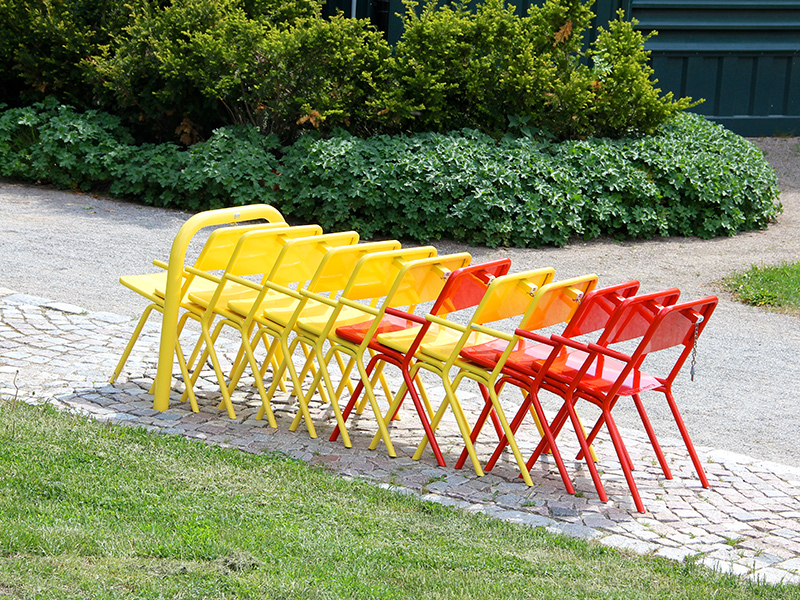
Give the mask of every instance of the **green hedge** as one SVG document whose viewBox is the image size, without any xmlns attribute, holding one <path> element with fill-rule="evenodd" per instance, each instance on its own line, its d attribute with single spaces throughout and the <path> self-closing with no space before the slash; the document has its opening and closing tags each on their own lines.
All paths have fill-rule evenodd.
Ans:
<svg viewBox="0 0 800 600">
<path fill-rule="evenodd" d="M 0 176 L 27 181 L 51 183 L 61 188 L 88 190 L 94 188 L 107 189 L 112 194 L 159 206 L 196 210 L 274 201 L 278 162 L 274 153 L 278 147 L 275 136 L 263 136 L 254 127 L 230 126 L 217 129 L 209 140 L 184 149 L 172 143 L 135 145 L 131 136 L 120 124 L 119 118 L 95 111 L 80 113 L 70 107 L 47 102 L 23 108 L 8 109 L 0 114 Z"/>
<path fill-rule="evenodd" d="M 318 222 L 328 230 L 352 226 L 367 236 L 398 236 L 423 241 L 446 237 L 474 244 L 521 246 L 562 245 L 575 235 L 588 239 L 602 235 L 630 238 L 676 235 L 710 237 L 764 227 L 778 215 L 776 177 L 759 150 L 747 141 L 698 115 L 682 114 L 654 135 L 616 140 L 600 138 L 556 143 L 524 135 L 495 142 L 491 137 L 469 129 L 457 133 L 384 136 L 364 140 L 343 134 L 325 140 L 302 139 L 290 149 L 282 161 L 279 205 L 293 216 Z"/>
<path fill-rule="evenodd" d="M 564 245 L 574 236 L 632 238 L 675 235 L 709 237 L 766 227 L 780 212 L 775 174 L 758 149 L 744 139 L 694 114 L 681 114 L 651 136 L 554 142 L 525 127 L 499 141 L 475 130 L 361 138 L 342 132 L 323 139 L 307 135 L 281 153 L 275 136 L 264 137 L 253 127 L 227 127 L 216 130 L 209 140 L 184 149 L 172 144 L 136 146 L 115 117 L 92 111 L 79 113 L 69 107 L 48 103 L 0 112 L 0 176 L 55 184 L 64 188 L 101 189 L 151 204 L 194 210 L 259 202 L 272 203 L 291 219 L 321 224 L 325 230 L 357 229 L 364 238 L 391 236 L 425 243 L 444 237 L 475 244 L 519 246 Z"/>
</svg>

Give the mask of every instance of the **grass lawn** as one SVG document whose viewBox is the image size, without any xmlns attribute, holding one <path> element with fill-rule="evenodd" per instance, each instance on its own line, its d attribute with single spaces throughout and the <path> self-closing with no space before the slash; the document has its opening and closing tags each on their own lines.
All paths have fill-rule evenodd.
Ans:
<svg viewBox="0 0 800 600">
<path fill-rule="evenodd" d="M 561 537 L 397 495 L 366 483 L 352 482 L 279 455 L 252 455 L 135 429 L 102 425 L 44 407 L 35 407 L 0 399 L 0 598 L 468 598 L 472 599 L 577 598 L 694 598 L 799 598 L 800 588 L 765 586 L 709 572 L 690 561 L 682 564 L 660 559 L 624 554 L 597 544 Z"/>
<path fill-rule="evenodd" d="M 735 274 L 723 280 L 723 285 L 738 299 L 745 303 L 760 306 L 764 306 L 795 314 L 800 316 L 800 262 L 798 263 L 786 263 L 775 266 L 753 266 L 747 271 Z"/>
</svg>

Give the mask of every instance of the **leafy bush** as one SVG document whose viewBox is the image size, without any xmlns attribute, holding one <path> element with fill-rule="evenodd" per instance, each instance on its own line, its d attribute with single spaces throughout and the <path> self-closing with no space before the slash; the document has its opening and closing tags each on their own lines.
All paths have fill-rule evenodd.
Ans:
<svg viewBox="0 0 800 600">
<path fill-rule="evenodd" d="M 295 27 L 268 29 L 255 51 L 257 59 L 247 70 L 241 69 L 241 83 L 236 101 L 252 118 L 251 122 L 264 132 L 277 134 L 285 141 L 294 141 L 302 129 L 317 129 L 326 133 L 337 127 L 345 127 L 360 134 L 373 133 L 394 118 L 397 110 L 391 94 L 393 84 L 390 78 L 393 61 L 391 49 L 380 33 L 371 28 L 368 21 L 345 18 L 341 14 L 327 19 L 311 19 Z"/>
<path fill-rule="evenodd" d="M 8 109 L 0 113 L 0 176 L 23 180 L 48 182 L 65 189 L 110 188 L 111 194 L 138 199 L 149 204 L 196 210 L 271 201 L 273 189 L 277 181 L 276 138 L 261 135 L 255 128 L 234 126 L 218 129 L 207 142 L 197 143 L 187 150 L 171 144 L 135 146 L 131 135 L 120 124 L 119 118 L 98 111 L 76 112 L 72 107 L 57 105 L 53 100 L 20 109 Z"/>
<path fill-rule="evenodd" d="M 225 123 L 224 106 L 233 104 L 220 87 L 232 84 L 238 66 L 253 58 L 255 45 L 262 36 L 263 29 L 259 22 L 249 19 L 236 0 L 178 0 L 161 7 L 154 3 L 141 2 L 133 7 L 130 23 L 112 43 L 83 63 L 93 84 L 112 105 L 133 123 L 139 123 L 146 138 L 159 140 L 176 139 L 176 133 L 186 145 L 200 141 L 211 129 Z"/>
<path fill-rule="evenodd" d="M 683 114 L 652 136 L 616 140 L 596 138 L 556 143 L 523 135 L 496 143 L 490 136 L 469 129 L 458 133 L 382 136 L 364 140 L 342 133 L 329 139 L 303 138 L 289 150 L 282 163 L 278 207 L 301 220 L 318 222 L 326 229 L 356 228 L 365 236 L 396 236 L 427 242 L 444 236 L 474 244 L 521 246 L 565 245 L 573 235 L 589 238 L 606 235 L 622 238 L 647 238 L 658 235 L 695 235 L 706 238 L 767 226 L 780 212 L 775 175 L 758 149 L 744 139 L 696 115 Z"/>
<path fill-rule="evenodd" d="M 274 199 L 273 189 L 278 180 L 277 172 L 278 164 L 273 152 L 277 147 L 277 139 L 273 136 L 263 136 L 255 128 L 243 126 L 228 126 L 215 130 L 208 141 L 196 144 L 185 150 L 171 143 L 156 145 L 149 144 L 134 148 L 126 162 L 116 164 L 112 170 L 111 194 L 134 198 L 158 206 L 169 206 L 193 211 L 257 203 L 271 203 Z"/>
<path fill-rule="evenodd" d="M 15 75 L 0 93 L 10 104 L 40 100 L 48 94 L 82 109 L 105 109 L 121 117 L 138 139 L 150 141 L 173 140 L 188 146 L 206 139 L 211 131 L 225 124 L 250 124 L 289 143 L 309 128 L 327 134 L 339 126 L 357 135 L 419 131 L 445 132 L 469 127 L 500 137 L 506 132 L 509 117 L 519 118 L 564 140 L 597 136 L 619 137 L 637 132 L 649 132 L 692 102 L 659 95 L 643 44 L 646 39 L 621 17 L 601 33 L 585 57 L 585 35 L 592 22 L 591 0 L 547 0 L 520 17 L 504 0 L 483 0 L 478 3 L 405 0 L 404 30 L 395 53 L 367 20 L 322 16 L 322 0 L 132 0 L 128 3 L 81 0 L 0 0 L 0 68 Z"/>
<path fill-rule="evenodd" d="M 0 114 L 0 176 L 31 181 L 46 181 L 62 188 L 79 188 L 88 190 L 97 182 L 110 180 L 111 174 L 109 166 L 119 162 L 124 162 L 127 155 L 119 156 L 120 152 L 133 141 L 130 135 L 120 124 L 120 118 L 102 112 L 90 111 L 80 114 L 71 107 L 58 104 L 54 99 L 22 108 L 8 109 Z"/>
<path fill-rule="evenodd" d="M 594 59 L 592 68 L 582 61 L 585 34 L 593 16 L 585 0 L 549 0 L 541 6 L 531 5 L 527 16 L 519 17 L 501 0 L 486 0 L 471 11 L 463 3 L 439 5 L 436 0 L 428 0 L 417 14 L 417 2 L 407 0 L 403 34 L 397 46 L 397 77 L 406 106 L 420 108 L 416 122 L 403 126 L 420 131 L 445 131 L 469 127 L 500 136 L 506 129 L 508 115 L 524 119 L 564 140 L 591 137 L 620 137 L 635 132 L 650 132 L 680 111 L 693 105 L 690 99 L 673 100 L 671 93 L 661 98 L 648 64 L 649 52 L 644 49 L 645 38 L 624 20 L 622 11 L 606 31 L 601 29 L 588 54 Z"/>
<path fill-rule="evenodd" d="M 264 133 L 277 133 L 285 140 L 294 140 L 301 129 L 346 126 L 363 133 L 381 122 L 385 91 L 389 86 L 390 46 L 366 21 L 335 16 L 330 19 L 321 18 L 321 3 L 312 1 L 243 3 L 238 0 L 177 0 L 162 9 L 143 4 L 134 11 L 134 19 L 114 44 L 86 63 L 96 85 L 112 90 L 121 108 L 139 113 L 137 119 L 153 124 L 162 139 L 170 139 L 176 129 L 186 145 L 202 139 L 205 131 L 224 123 L 257 125 Z"/>
<path fill-rule="evenodd" d="M 62 101 L 88 107 L 95 102 L 95 91 L 86 81 L 81 63 L 82 59 L 99 52 L 100 48 L 120 32 L 129 15 L 129 5 L 112 0 L 0 0 L 0 65 L 5 83 L 0 90 L 0 102 L 28 103 L 52 96 Z"/>
<path fill-rule="evenodd" d="M 650 52 L 644 49 L 645 42 L 653 36 L 652 32 L 646 36 L 634 29 L 638 20 L 624 21 L 624 12 L 620 9 L 617 14 L 617 20 L 610 22 L 608 30 L 598 27 L 598 35 L 590 53 L 593 63 L 593 88 L 595 93 L 591 113 L 593 124 L 591 135 L 598 137 L 627 135 L 638 132 L 652 133 L 656 127 L 669 121 L 677 112 L 696 106 L 700 102 L 692 102 L 690 98 L 683 98 L 675 101 L 671 92 L 661 96 L 653 78 L 654 71 L 649 64 Z"/>
</svg>

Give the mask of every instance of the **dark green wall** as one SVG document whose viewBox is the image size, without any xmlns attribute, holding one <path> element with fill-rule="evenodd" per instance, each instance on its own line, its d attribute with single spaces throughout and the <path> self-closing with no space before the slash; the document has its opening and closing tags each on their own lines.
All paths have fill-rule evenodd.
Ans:
<svg viewBox="0 0 800 600">
<path fill-rule="evenodd" d="M 644 31 L 657 30 L 659 34 L 647 43 L 647 48 L 652 51 L 652 64 L 662 90 L 671 91 L 677 96 L 690 96 L 707 100 L 694 109 L 742 135 L 763 136 L 782 134 L 800 134 L 800 0 L 627 0 L 623 3 L 628 17 L 634 17 L 640 22 L 638 28 Z M 614 0 L 600 0 L 599 4 L 620 3 Z"/>
</svg>

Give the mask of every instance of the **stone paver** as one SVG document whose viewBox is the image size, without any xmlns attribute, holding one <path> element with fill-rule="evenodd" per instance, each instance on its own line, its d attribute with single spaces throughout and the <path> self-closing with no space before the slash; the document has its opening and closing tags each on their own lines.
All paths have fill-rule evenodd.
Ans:
<svg viewBox="0 0 800 600">
<path fill-rule="evenodd" d="M 429 451 L 418 462 L 411 459 L 421 436 L 415 415 L 409 409 L 391 427 L 397 458 L 389 458 L 382 443 L 375 452 L 367 449 L 375 430 L 367 410 L 348 425 L 354 448 L 327 440 L 334 422 L 331 411 L 316 401 L 312 410 L 319 437 L 311 440 L 302 425 L 295 433 L 287 431 L 297 406 L 286 393 L 273 398 L 279 428 L 274 430 L 254 417 L 261 403 L 256 390 L 245 379 L 233 396 L 238 419 L 230 420 L 216 407 L 220 397 L 212 380 L 201 376 L 197 390 L 200 413 L 192 413 L 188 404 L 178 402 L 180 382 L 174 382 L 176 393 L 168 412 L 154 412 L 149 391 L 154 374 L 158 340 L 158 325 L 148 326 L 117 383 L 107 383 L 135 323 L 112 313 L 88 313 L 77 307 L 0 288 L 0 396 L 33 403 L 49 402 L 62 409 L 86 413 L 98 420 L 189 437 L 256 453 L 277 451 L 348 477 L 366 479 L 388 489 L 459 508 L 576 537 L 595 539 L 608 546 L 680 560 L 694 556 L 710 568 L 768 582 L 800 583 L 800 469 L 705 447 L 697 448 L 712 487 L 702 489 L 680 439 L 660 439 L 675 479 L 665 480 L 643 432 L 622 430 L 629 452 L 636 467 L 635 476 L 648 513 L 637 514 L 609 439 L 600 436 L 595 445 L 609 503 L 601 503 L 583 463 L 570 459 L 578 452 L 566 429 L 559 442 L 578 493 L 574 496 L 566 494 L 552 459 L 546 455 L 532 468 L 533 488 L 522 484 L 510 453 L 505 455 L 491 473 L 479 478 L 467 467 L 458 471 L 453 467 L 462 446 L 454 421 L 444 421 L 436 435 L 449 466 L 439 468 Z M 531 453 L 539 438 L 532 426 L 518 435 L 523 453 Z M 473 423 L 480 407 L 474 394 L 459 395 Z M 484 460 L 494 447 L 487 432 L 476 445 Z M 222 355 L 229 361 L 235 355 L 236 345 L 224 341 Z"/>
</svg>

